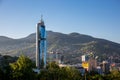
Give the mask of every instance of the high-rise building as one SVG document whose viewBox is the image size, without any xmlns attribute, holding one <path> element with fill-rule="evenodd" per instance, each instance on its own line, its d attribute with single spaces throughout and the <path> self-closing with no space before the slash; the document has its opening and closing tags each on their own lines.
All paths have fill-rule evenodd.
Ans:
<svg viewBox="0 0 120 80">
<path fill-rule="evenodd" d="M 97 60 L 93 58 L 90 58 L 88 62 L 89 64 L 89 70 L 87 71 L 95 71 L 97 67 Z"/>
<path fill-rule="evenodd" d="M 36 66 L 39 70 L 41 67 L 44 67 L 45 69 L 46 65 L 46 32 L 44 22 L 41 17 L 41 21 L 37 24 L 36 39 Z"/>
<path fill-rule="evenodd" d="M 103 61 L 102 64 L 102 70 L 104 74 L 105 74 L 109 73 L 110 69 L 110 63 L 109 65 L 108 61 Z"/>
</svg>

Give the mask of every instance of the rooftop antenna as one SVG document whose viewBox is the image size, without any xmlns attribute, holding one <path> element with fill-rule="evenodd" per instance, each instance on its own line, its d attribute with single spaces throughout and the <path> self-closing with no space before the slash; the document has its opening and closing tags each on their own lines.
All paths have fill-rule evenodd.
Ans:
<svg viewBox="0 0 120 80">
<path fill-rule="evenodd" d="M 40 22 L 44 25 L 43 16 L 41 13 L 41 18 Z"/>
<path fill-rule="evenodd" d="M 43 15 L 41 13 L 41 21 L 43 21 Z"/>
</svg>

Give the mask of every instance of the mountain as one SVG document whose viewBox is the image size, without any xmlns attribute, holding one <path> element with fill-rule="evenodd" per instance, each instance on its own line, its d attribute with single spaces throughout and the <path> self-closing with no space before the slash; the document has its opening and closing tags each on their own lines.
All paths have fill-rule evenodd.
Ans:
<svg viewBox="0 0 120 80">
<path fill-rule="evenodd" d="M 62 53 L 58 55 L 62 56 L 60 55 L 64 56 L 64 62 L 67 63 L 79 63 L 81 60 L 81 55 L 84 54 L 94 53 L 94 55 L 99 56 L 99 60 L 108 59 L 112 57 L 114 57 L 114 61 L 119 61 L 120 57 L 120 44 L 103 39 L 94 38 L 94 37 L 77 33 L 73 32 L 75 33 L 65 34 L 57 32 L 47 31 L 47 51 L 48 53 L 52 51 Z M 33 59 L 35 59 L 35 49 L 36 51 L 35 46 L 36 45 L 35 42 L 36 38 L 35 33 L 34 33 L 24 38 L 18 39 L 14 39 L 2 36 L 0 36 L 0 54 L 4 55 L 19 56 L 20 54 L 24 54 L 28 56 Z"/>
</svg>

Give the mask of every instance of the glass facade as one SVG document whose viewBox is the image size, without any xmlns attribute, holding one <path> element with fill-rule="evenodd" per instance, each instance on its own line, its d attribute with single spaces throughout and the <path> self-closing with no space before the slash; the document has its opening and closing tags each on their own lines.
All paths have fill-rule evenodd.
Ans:
<svg viewBox="0 0 120 80">
<path fill-rule="evenodd" d="M 39 58 L 40 62 L 40 66 L 42 62 L 41 63 L 42 59 L 44 62 L 44 66 L 46 66 L 46 33 L 45 26 L 43 25 L 39 25 L 39 41 L 40 39 L 39 46 L 39 53 L 40 51 L 39 55 L 40 54 L 39 56 L 40 60 Z"/>
</svg>

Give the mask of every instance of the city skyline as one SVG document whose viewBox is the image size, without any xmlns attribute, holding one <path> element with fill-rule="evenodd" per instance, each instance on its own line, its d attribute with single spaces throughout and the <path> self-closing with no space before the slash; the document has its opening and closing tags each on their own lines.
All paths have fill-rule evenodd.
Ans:
<svg viewBox="0 0 120 80">
<path fill-rule="evenodd" d="M 18 38 L 22 38 L 27 36 L 32 33 L 36 32 L 36 25 L 39 21 L 41 17 L 41 13 L 43 15 L 43 19 L 45 23 L 46 27 L 47 30 L 51 30 L 57 32 L 65 33 L 66 34 L 74 32 L 79 32 L 77 33 L 83 34 L 90 35 L 94 37 L 106 39 L 115 42 L 120 43 L 120 31 L 119 33 L 120 27 L 120 1 L 118 0 L 83 0 L 74 0 L 76 1 L 68 0 L 51 0 L 53 1 L 47 0 L 34 0 L 36 1 L 28 0 L 7 0 L 9 1 L 4 0 L 0 0 L 0 36 L 5 36 L 17 39 Z"/>
</svg>

